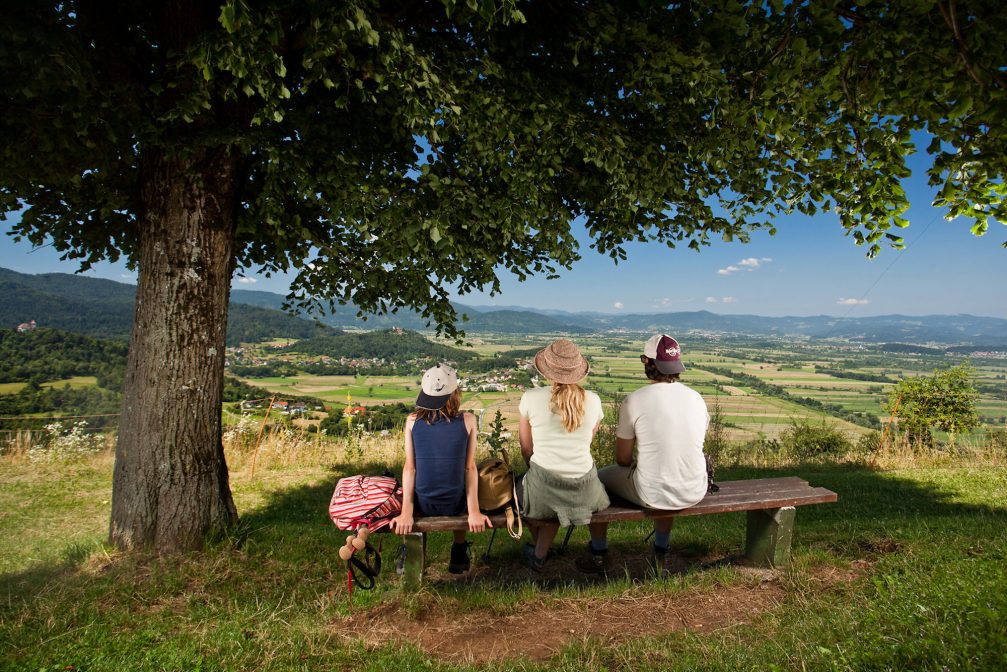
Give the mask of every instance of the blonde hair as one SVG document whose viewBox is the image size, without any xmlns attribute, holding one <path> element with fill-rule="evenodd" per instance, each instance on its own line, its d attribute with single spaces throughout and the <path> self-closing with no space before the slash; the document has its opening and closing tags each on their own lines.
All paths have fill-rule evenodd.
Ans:
<svg viewBox="0 0 1007 672">
<path fill-rule="evenodd" d="M 581 426 L 585 413 L 585 391 L 578 383 L 566 384 L 553 382 L 550 399 L 550 410 L 560 416 L 563 425 L 567 432 L 572 432 Z"/>
<path fill-rule="evenodd" d="M 461 393 L 459 389 L 455 389 L 442 408 L 437 410 L 425 409 L 417 407 L 413 414 L 417 421 L 424 421 L 430 424 L 436 421 L 440 417 L 445 417 L 449 422 L 460 414 L 461 397 Z"/>
</svg>

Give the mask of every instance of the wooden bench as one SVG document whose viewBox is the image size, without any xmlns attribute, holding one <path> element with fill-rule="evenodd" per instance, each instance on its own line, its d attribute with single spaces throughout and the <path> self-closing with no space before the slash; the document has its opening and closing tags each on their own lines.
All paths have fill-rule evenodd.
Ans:
<svg viewBox="0 0 1007 672">
<path fill-rule="evenodd" d="M 591 521 L 609 523 L 743 511 L 748 511 L 745 553 L 747 557 L 756 567 L 784 567 L 789 565 L 791 544 L 796 506 L 836 502 L 838 498 L 836 493 L 821 487 L 812 487 L 804 480 L 797 477 L 771 478 L 721 482 L 719 491 L 707 495 L 702 501 L 690 508 L 673 511 L 640 508 L 620 500 L 609 507 L 594 514 Z M 454 531 L 467 529 L 467 518 L 463 516 L 446 517 L 421 517 L 415 519 L 412 533 L 405 536 L 405 567 L 403 582 L 407 589 L 416 589 L 421 582 L 425 564 L 426 536 L 428 532 Z M 489 517 L 496 528 L 506 527 L 504 515 L 494 515 Z"/>
</svg>

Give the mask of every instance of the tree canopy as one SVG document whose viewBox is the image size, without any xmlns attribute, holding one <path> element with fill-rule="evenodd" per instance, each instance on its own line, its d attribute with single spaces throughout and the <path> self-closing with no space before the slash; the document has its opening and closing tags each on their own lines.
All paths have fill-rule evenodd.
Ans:
<svg viewBox="0 0 1007 672">
<path fill-rule="evenodd" d="M 139 271 L 113 483 L 111 540 L 122 547 L 152 546 L 167 551 L 198 547 L 207 533 L 237 520 L 220 438 L 224 334 L 230 282 L 235 270 L 296 271 L 290 301 L 307 307 L 333 297 L 372 312 L 414 305 L 448 333 L 456 333 L 450 293 L 498 288 L 498 272 L 554 274 L 579 256 L 571 223 L 582 220 L 597 251 L 624 260 L 629 240 L 699 248 L 714 237 L 743 240 L 782 212 L 836 210 L 849 235 L 875 255 L 886 241 L 898 246 L 908 204 L 902 186 L 914 130 L 929 133 L 930 176 L 951 216 L 967 214 L 977 235 L 1005 214 L 1007 17 L 997 1 L 883 0 L 856 2 L 622 2 L 599 0 L 424 0 L 419 1 L 159 0 L 12 0 L 0 6 L 0 216 L 20 211 L 13 233 L 87 264 L 124 255 Z"/>
<path fill-rule="evenodd" d="M 945 3 L 933 1 L 713 3 L 518 2 L 320 2 L 135 3 L 82 1 L 5 3 L 0 58 L 4 74 L 0 197 L 7 212 L 28 204 L 15 231 L 38 244 L 50 238 L 59 250 L 86 263 L 135 255 L 144 155 L 226 147 L 241 154 L 234 262 L 241 268 L 299 271 L 293 291 L 300 302 L 331 295 L 368 309 L 416 304 L 444 324 L 454 319 L 447 292 L 497 286 L 496 271 L 552 273 L 578 256 L 570 221 L 582 217 L 598 251 L 622 259 L 626 240 L 653 240 L 697 248 L 713 236 L 743 240 L 779 212 L 837 210 L 843 226 L 873 254 L 906 223 L 903 179 L 913 130 L 930 134 L 931 182 L 940 185 L 938 204 L 973 219 L 976 234 L 1004 215 L 1006 20 L 998 2 Z"/>
</svg>

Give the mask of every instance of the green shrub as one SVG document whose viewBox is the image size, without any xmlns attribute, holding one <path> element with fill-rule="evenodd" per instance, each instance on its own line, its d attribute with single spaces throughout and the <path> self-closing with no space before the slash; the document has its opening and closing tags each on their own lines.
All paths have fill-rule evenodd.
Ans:
<svg viewBox="0 0 1007 672">
<path fill-rule="evenodd" d="M 591 454 L 598 468 L 608 465 L 613 464 L 615 459 L 616 435 L 620 407 L 625 395 L 615 394 L 611 404 L 605 406 L 604 415 L 597 432 L 591 445 Z"/>
<path fill-rule="evenodd" d="M 819 426 L 805 419 L 791 419 L 791 426 L 783 432 L 780 438 L 780 443 L 787 455 L 795 459 L 836 458 L 848 454 L 852 448 L 851 442 L 846 434 L 834 427 L 829 425 L 823 420 Z"/>
<path fill-rule="evenodd" d="M 882 434 L 877 431 L 872 431 L 860 436 L 853 450 L 853 455 L 858 459 L 864 459 L 879 452 L 881 448 Z"/>
<path fill-rule="evenodd" d="M 704 442 L 704 452 L 714 466 L 719 465 L 723 454 L 728 445 L 727 438 L 725 434 L 726 422 L 718 399 L 714 403 L 710 413 L 710 420 Z"/>
</svg>

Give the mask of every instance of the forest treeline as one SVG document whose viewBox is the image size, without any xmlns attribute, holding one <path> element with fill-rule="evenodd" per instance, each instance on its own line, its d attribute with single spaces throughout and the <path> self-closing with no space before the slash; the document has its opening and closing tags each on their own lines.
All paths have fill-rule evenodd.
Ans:
<svg viewBox="0 0 1007 672">
<path fill-rule="evenodd" d="M 109 389 L 117 389 L 121 387 L 127 349 L 126 342 L 98 339 L 54 329 L 39 328 L 25 333 L 19 333 L 12 329 L 0 330 L 0 383 L 23 382 L 35 381 L 39 383 L 79 376 L 96 376 L 99 380 L 99 386 Z"/>
<path fill-rule="evenodd" d="M 280 349 L 280 351 L 317 356 L 342 357 L 352 359 L 384 359 L 389 362 L 404 362 L 417 359 L 427 359 L 440 362 L 452 362 L 458 364 L 470 361 L 478 356 L 474 353 L 446 345 L 434 343 L 414 330 L 391 330 L 356 333 L 336 332 L 305 339 Z"/>
</svg>

